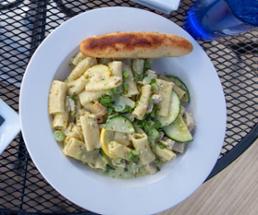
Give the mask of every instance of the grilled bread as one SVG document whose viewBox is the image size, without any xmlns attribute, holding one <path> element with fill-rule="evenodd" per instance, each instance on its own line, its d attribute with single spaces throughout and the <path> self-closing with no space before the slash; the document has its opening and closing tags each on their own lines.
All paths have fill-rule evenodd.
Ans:
<svg viewBox="0 0 258 215">
<path fill-rule="evenodd" d="M 90 37 L 81 42 L 80 47 L 80 51 L 86 56 L 100 58 L 149 58 L 172 57 L 182 56 L 191 52 L 193 48 L 190 42 L 184 38 L 176 35 L 170 34 L 165 34 L 153 32 L 115 32 L 117 33 L 112 33 L 95 36 Z"/>
</svg>

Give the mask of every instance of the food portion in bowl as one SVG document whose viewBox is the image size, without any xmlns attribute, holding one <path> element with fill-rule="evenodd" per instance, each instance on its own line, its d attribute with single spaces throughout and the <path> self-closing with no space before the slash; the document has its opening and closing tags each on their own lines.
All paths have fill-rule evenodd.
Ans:
<svg viewBox="0 0 258 215">
<path fill-rule="evenodd" d="M 71 61 L 71 72 L 64 81 L 54 80 L 49 93 L 49 112 L 55 138 L 60 144 L 65 155 L 80 161 L 92 168 L 107 174 L 113 177 L 128 178 L 157 173 L 164 163 L 174 159 L 177 153 L 183 153 L 187 143 L 193 139 L 192 132 L 194 125 L 191 113 L 185 110 L 190 100 L 190 94 L 185 84 L 177 77 L 160 75 L 151 69 L 150 59 L 136 58 L 132 59 L 131 51 L 146 58 L 139 46 L 136 52 L 133 47 L 126 51 L 128 55 L 121 54 L 120 49 L 127 40 L 123 39 L 125 34 L 118 40 L 116 36 L 120 33 L 115 33 L 116 39 L 104 41 L 98 41 L 101 36 L 87 39 L 81 43 L 81 50 Z M 107 58 L 95 58 L 93 49 L 87 50 L 85 45 L 87 40 L 99 47 L 110 50 L 106 52 Z M 128 42 L 137 46 L 137 39 L 143 44 L 147 44 L 142 36 Z M 155 37 L 150 37 L 155 41 Z M 99 42 L 91 42 L 95 40 Z"/>
</svg>

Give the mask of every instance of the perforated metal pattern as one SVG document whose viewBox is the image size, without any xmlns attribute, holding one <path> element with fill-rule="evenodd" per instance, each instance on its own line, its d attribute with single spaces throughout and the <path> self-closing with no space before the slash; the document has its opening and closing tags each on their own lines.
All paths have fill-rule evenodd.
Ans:
<svg viewBox="0 0 258 215">
<path fill-rule="evenodd" d="M 16 110 L 18 111 L 18 101 L 20 84 L 26 66 L 32 54 L 43 39 L 55 28 L 69 18 L 83 11 L 95 8 L 110 6 L 126 6 L 143 8 L 143 7 L 129 1 L 123 0 L 96 0 L 92 1 L 82 0 L 9 0 L 7 1 L 0 1 L 0 97 Z M 225 143 L 221 152 L 221 161 L 237 146 L 245 143 L 240 141 L 257 126 L 258 112 L 258 79 L 257 75 L 258 67 L 258 32 L 253 31 L 236 37 L 231 37 L 223 38 L 217 41 L 209 42 L 200 42 L 213 62 L 216 68 L 223 86 L 226 97 L 228 116 L 227 129 Z M 71 203 L 56 192 L 42 177 L 30 159 L 21 136 L 18 136 L 12 143 L 0 158 L 0 214 L 15 212 L 32 213 L 36 214 L 43 213 L 60 213 L 64 214 L 68 213 L 91 214 Z M 179 10 L 166 17 L 180 25 L 183 25 L 187 10 L 192 2 L 186 0 L 182 2 Z"/>
</svg>

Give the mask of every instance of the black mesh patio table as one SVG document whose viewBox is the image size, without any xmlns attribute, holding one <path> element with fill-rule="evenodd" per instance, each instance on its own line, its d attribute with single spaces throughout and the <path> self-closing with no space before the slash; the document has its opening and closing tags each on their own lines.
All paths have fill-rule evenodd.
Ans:
<svg viewBox="0 0 258 215">
<path fill-rule="evenodd" d="M 142 8 L 150 10 L 131 1 L 123 0 L 11 0 L 5 1 L 0 0 L 0 97 L 18 112 L 19 92 L 24 71 L 34 51 L 45 37 L 54 29 L 66 20 L 82 12 L 95 8 L 111 6 L 124 6 Z M 229 37 L 210 42 L 199 42 L 213 62 L 215 66 L 223 86 L 227 104 L 227 129 L 224 144 L 216 165 L 208 179 L 215 175 L 233 161 L 251 145 L 258 135 L 258 78 L 257 74 L 258 68 L 258 31 L 253 31 L 233 37 Z M 53 189 L 42 177 L 31 160 L 27 151 L 20 133 L 0 157 L 0 214 L 50 214 L 92 214 L 68 201 Z M 168 18 L 182 27 L 186 16 L 186 12 L 193 2 L 189 0 L 183 0 L 179 9 L 170 15 L 166 15 L 157 11 L 153 11 Z"/>
</svg>

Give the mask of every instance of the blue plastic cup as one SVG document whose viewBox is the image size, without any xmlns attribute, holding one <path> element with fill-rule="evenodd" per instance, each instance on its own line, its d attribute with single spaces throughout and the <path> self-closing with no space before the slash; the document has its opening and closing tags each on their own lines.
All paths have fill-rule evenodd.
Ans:
<svg viewBox="0 0 258 215">
<path fill-rule="evenodd" d="M 230 35 L 236 35 L 240 33 L 248 31 L 258 26 L 258 0 L 197 0 L 188 12 L 185 27 L 192 36 L 197 39 L 206 40 L 211 40 L 215 39 L 219 37 Z"/>
</svg>

